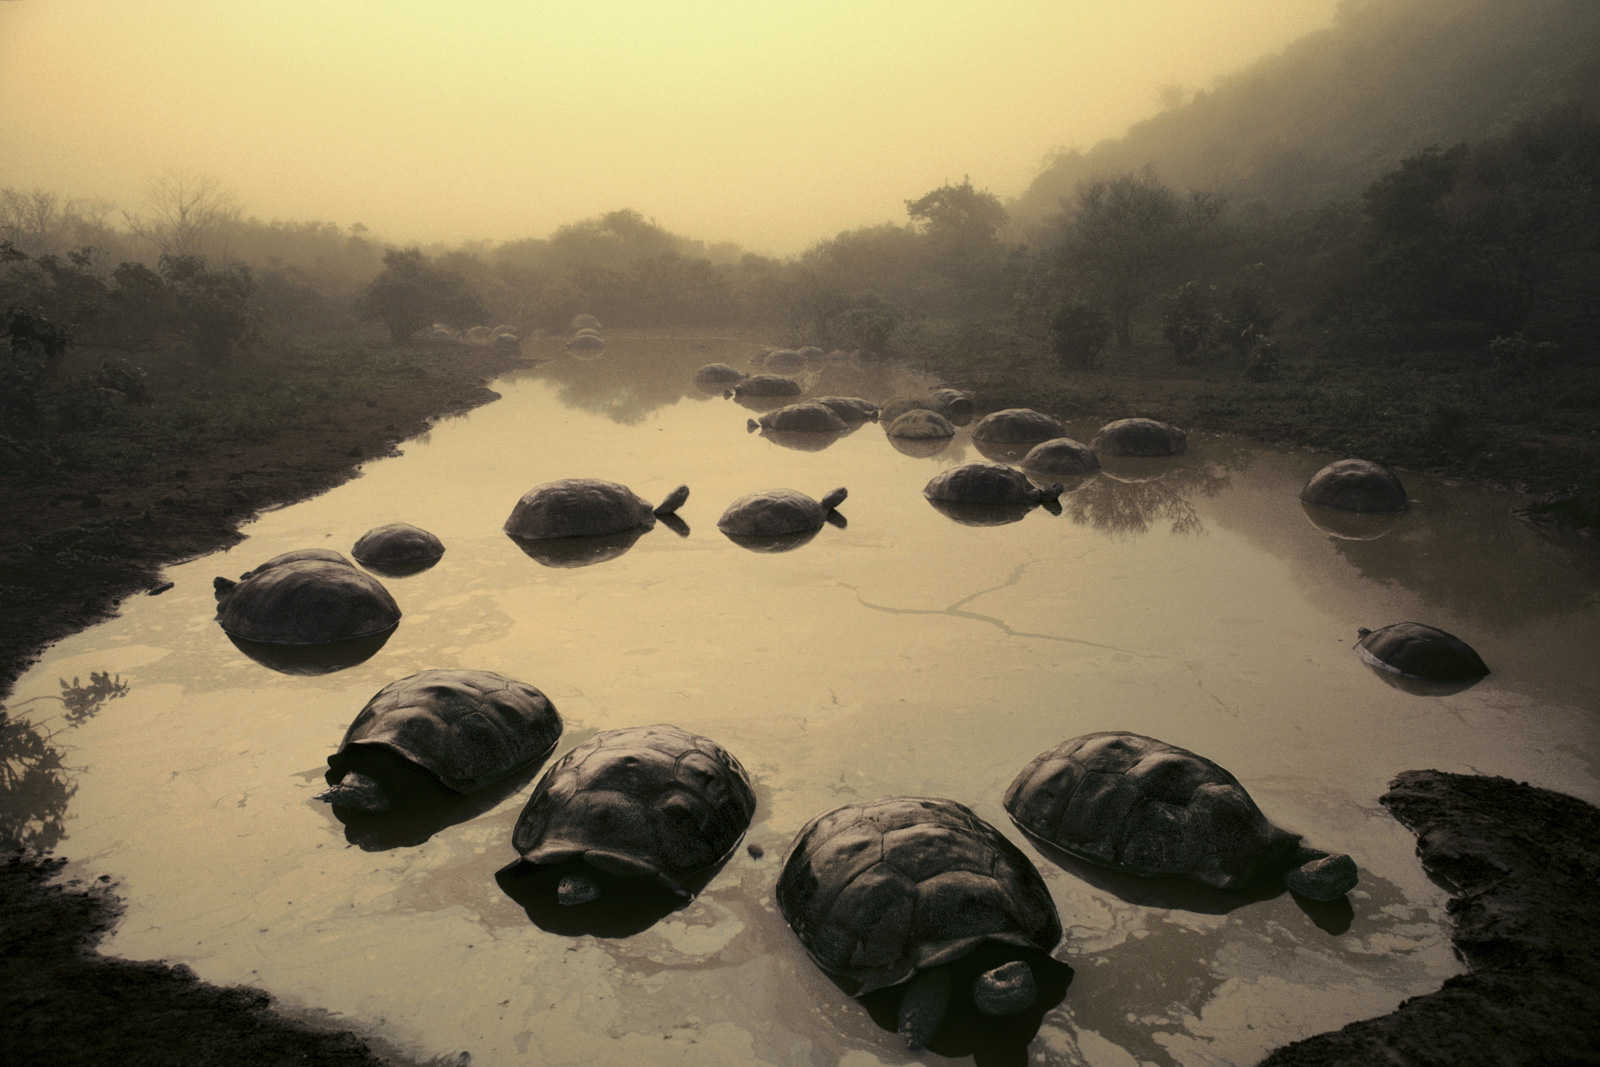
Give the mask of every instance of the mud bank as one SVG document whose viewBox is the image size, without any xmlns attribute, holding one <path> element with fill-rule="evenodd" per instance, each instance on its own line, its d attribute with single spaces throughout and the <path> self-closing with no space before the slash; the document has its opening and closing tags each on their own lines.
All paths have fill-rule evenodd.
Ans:
<svg viewBox="0 0 1600 1067">
<path fill-rule="evenodd" d="M 1535 1067 L 1600 1063 L 1600 858 L 1600 809 L 1568 796 L 1505 779 L 1420 770 L 1401 773 L 1380 801 L 1418 837 L 1418 854 L 1426 871 L 1453 894 L 1448 909 L 1456 924 L 1452 942 L 1471 972 L 1448 980 L 1439 991 L 1406 1001 L 1396 1012 L 1289 1045 L 1268 1057 L 1261 1067 L 1331 1067 L 1335 1065 L 1521 1065 Z"/>
</svg>

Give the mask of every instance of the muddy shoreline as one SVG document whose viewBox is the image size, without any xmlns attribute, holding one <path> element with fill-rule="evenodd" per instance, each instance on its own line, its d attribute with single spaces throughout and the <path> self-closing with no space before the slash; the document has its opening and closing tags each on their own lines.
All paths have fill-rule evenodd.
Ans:
<svg viewBox="0 0 1600 1067">
<path fill-rule="evenodd" d="M 1417 835 L 1425 869 L 1451 889 L 1456 945 L 1473 971 L 1385 1016 L 1293 1044 L 1268 1058 L 1274 1066 L 1335 1064 L 1600 1063 L 1600 1043 L 1586 1024 L 1600 1013 L 1600 976 L 1592 902 L 1600 869 L 1600 811 L 1577 800 L 1504 780 L 1415 771 L 1402 775 L 1382 802 Z M 432 362 L 423 376 L 364 408 L 339 407 L 334 430 L 196 454 L 183 468 L 137 484 L 104 486 L 91 475 L 46 486 L 7 486 L 8 515 L 0 542 L 0 692 L 5 694 L 48 645 L 114 614 L 126 596 L 161 593 L 161 567 L 236 544 L 239 526 L 257 512 L 313 496 L 358 475 L 360 462 L 384 455 L 440 418 L 496 399 L 484 382 L 521 364 L 516 357 L 488 350 L 461 350 Z M 404 1059 L 336 1029 L 280 1015 L 261 991 L 210 987 L 181 967 L 100 958 L 94 947 L 121 914 L 112 885 L 49 885 L 63 861 L 17 851 L 0 868 L 0 1005 L 0 1060 L 13 1063 L 405 1063 Z"/>
</svg>

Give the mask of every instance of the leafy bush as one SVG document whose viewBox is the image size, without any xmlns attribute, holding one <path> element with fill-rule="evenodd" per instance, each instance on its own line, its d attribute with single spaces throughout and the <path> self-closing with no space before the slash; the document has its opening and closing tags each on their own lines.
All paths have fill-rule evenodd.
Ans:
<svg viewBox="0 0 1600 1067">
<path fill-rule="evenodd" d="M 1051 317 L 1049 330 L 1052 349 L 1065 366 L 1092 369 L 1096 366 L 1099 355 L 1112 338 L 1113 327 L 1110 317 L 1098 306 L 1078 297 L 1068 297 Z"/>
</svg>

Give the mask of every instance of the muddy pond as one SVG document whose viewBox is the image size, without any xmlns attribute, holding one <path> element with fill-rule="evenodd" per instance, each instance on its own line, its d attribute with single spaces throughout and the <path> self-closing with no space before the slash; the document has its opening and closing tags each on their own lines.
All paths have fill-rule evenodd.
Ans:
<svg viewBox="0 0 1600 1067">
<path fill-rule="evenodd" d="M 731 339 L 613 335 L 598 357 L 577 360 L 547 341 L 544 362 L 497 381 L 502 400 L 441 423 L 336 491 L 260 517 L 232 551 L 169 568 L 170 592 L 129 600 L 121 617 L 58 644 L 19 683 L 11 708 L 59 753 L 63 767 L 4 817 L 26 839 L 73 857 L 64 877 L 114 879 L 128 907 L 104 952 L 186 964 L 207 981 L 265 988 L 285 1010 L 356 1031 L 382 1051 L 475 1064 L 894 1064 L 898 1063 L 1249 1064 L 1280 1044 L 1388 1011 L 1457 973 L 1441 889 L 1417 865 L 1413 837 L 1376 802 L 1396 772 L 1416 767 L 1498 775 L 1600 801 L 1600 606 L 1593 553 L 1548 539 L 1510 516 L 1511 497 L 1405 478 L 1415 507 L 1386 530 L 1338 537 L 1309 522 L 1296 493 L 1328 457 L 1192 435 L 1185 456 L 1110 469 L 1063 497 L 1060 515 L 1039 508 L 1003 525 L 962 524 L 929 505 L 920 490 L 942 468 L 985 458 L 964 431 L 933 456 L 903 453 L 872 423 L 817 448 L 746 432 L 750 410 L 690 382 L 704 362 L 746 364 L 756 345 Z M 540 687 L 566 722 L 552 760 L 604 729 L 667 722 L 716 739 L 749 769 L 758 805 L 745 841 L 692 902 L 637 931 L 570 931 L 539 924 L 495 877 L 513 859 L 512 828 L 537 776 L 531 771 L 419 842 L 352 839 L 316 795 L 330 754 L 361 705 L 387 682 L 436 666 L 489 669 Z M 815 966 L 779 915 L 773 892 L 785 846 L 814 814 L 890 794 L 945 797 L 967 804 L 1017 843 L 1043 872 L 1066 932 L 1055 952 L 1076 974 L 1031 1034 L 914 1053 Z M 1362 880 L 1345 905 L 1304 906 L 1291 894 L 1225 894 L 1124 877 L 1038 850 L 1001 807 L 1004 788 L 1034 755 L 1070 737 L 1098 730 L 1134 730 L 1197 751 L 1233 771 L 1276 824 L 1357 859 Z M 243 655 L 217 626 L 212 585 L 293 548 L 349 549 L 367 529 L 398 520 L 430 529 L 448 548 L 431 570 L 383 579 L 405 616 L 371 658 L 330 674 L 283 674 Z M 501 529 L 512 506 L 533 485 L 575 475 L 618 480 L 654 501 L 687 482 L 686 533 L 659 524 L 618 555 L 585 565 L 550 566 L 525 554 Z M 1352 651 L 1358 627 L 1424 621 L 1469 640 L 1494 673 L 1459 693 L 1424 696 L 1386 683 Z M 748 492 L 786 486 L 817 497 L 844 485 L 844 519 L 789 552 L 752 552 L 717 531 L 723 508 Z M 882 398 L 929 384 L 896 367 L 831 365 L 811 391 Z"/>
</svg>

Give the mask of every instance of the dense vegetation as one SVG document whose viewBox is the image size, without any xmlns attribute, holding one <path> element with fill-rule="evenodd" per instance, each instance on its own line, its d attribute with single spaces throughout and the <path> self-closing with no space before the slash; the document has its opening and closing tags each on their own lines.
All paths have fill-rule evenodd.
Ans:
<svg viewBox="0 0 1600 1067">
<path fill-rule="evenodd" d="M 906 220 L 841 232 L 784 261 L 680 237 L 627 208 L 561 227 L 548 237 L 452 247 L 393 248 L 357 224 L 259 222 L 213 182 L 173 175 L 156 183 L 142 215 L 38 192 L 0 191 L 0 379 L 0 471 L 30 479 L 118 451 L 81 440 L 137 427 L 292 425 L 296 383 L 321 395 L 345 394 L 355 379 L 320 369 L 344 345 L 370 368 L 383 339 L 402 346 L 439 321 L 454 330 L 505 323 L 524 336 L 561 332 L 583 311 L 614 327 L 759 325 L 775 340 L 909 356 L 981 391 L 986 404 L 1030 403 L 1068 413 L 1162 415 L 1198 429 L 1232 430 L 1550 490 L 1600 489 L 1600 365 L 1595 352 L 1600 296 L 1600 8 L 1587 0 L 1351 0 L 1336 25 L 1134 128 L 1125 139 L 1057 158 L 1013 205 L 963 180 L 906 200 Z"/>
</svg>

